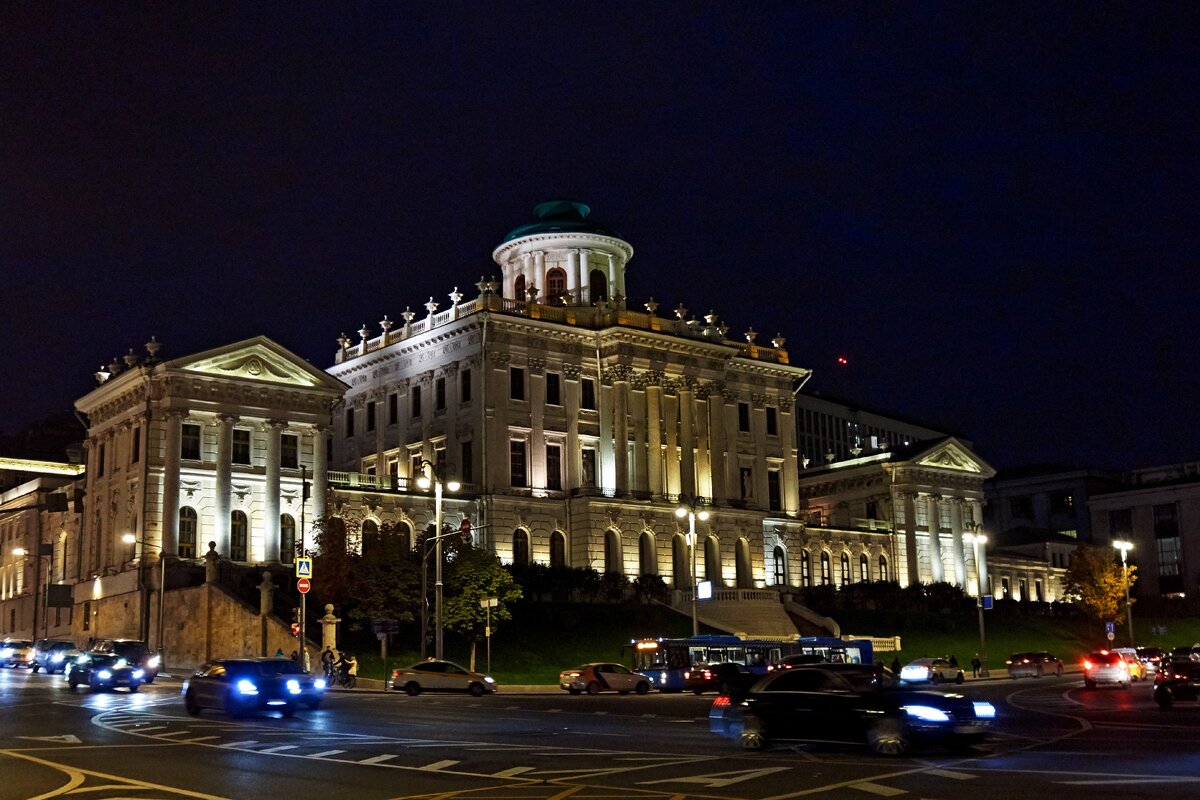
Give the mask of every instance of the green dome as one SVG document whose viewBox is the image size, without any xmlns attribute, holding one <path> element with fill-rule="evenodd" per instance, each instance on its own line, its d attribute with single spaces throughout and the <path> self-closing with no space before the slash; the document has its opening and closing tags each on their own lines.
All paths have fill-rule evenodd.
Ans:
<svg viewBox="0 0 1200 800">
<path fill-rule="evenodd" d="M 584 203 L 571 200 L 552 200 L 538 204 L 533 211 L 538 220 L 513 229 L 504 239 L 503 243 L 528 236 L 544 233 L 587 233 L 622 238 L 619 233 L 607 226 L 598 224 L 587 219 L 591 209 Z"/>
</svg>

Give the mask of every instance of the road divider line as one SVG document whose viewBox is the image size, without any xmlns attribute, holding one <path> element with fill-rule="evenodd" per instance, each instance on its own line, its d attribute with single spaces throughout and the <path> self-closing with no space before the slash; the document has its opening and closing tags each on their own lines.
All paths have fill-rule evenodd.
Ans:
<svg viewBox="0 0 1200 800">
<path fill-rule="evenodd" d="M 492 774 L 492 777 L 501 778 L 505 778 L 514 777 L 534 770 L 534 767 L 524 766 L 518 766 L 497 772 Z"/>
<path fill-rule="evenodd" d="M 258 744 L 258 740 L 246 740 L 242 741 L 237 741 L 220 745 L 220 747 L 227 748 L 236 748 L 247 747 L 251 745 Z"/>
<path fill-rule="evenodd" d="M 441 760 L 418 768 L 427 771 L 438 771 L 461 763 L 459 760 Z"/>
<path fill-rule="evenodd" d="M 956 780 L 970 780 L 979 777 L 978 775 L 941 769 L 931 769 L 925 774 Z"/>
<path fill-rule="evenodd" d="M 313 758 L 324 758 L 335 755 L 341 754 L 345 752 L 345 750 L 335 749 L 312 754 L 308 757 Z"/>
<path fill-rule="evenodd" d="M 907 791 L 896 787 L 886 786 L 869 782 L 862 782 L 850 784 L 849 788 L 874 794 L 880 796 L 890 797 L 908 793 Z"/>
<path fill-rule="evenodd" d="M 281 745 L 259 750 L 256 752 L 263 753 L 275 753 L 298 749 L 299 745 Z"/>
<path fill-rule="evenodd" d="M 396 754 L 384 754 L 357 761 L 356 763 L 366 765 L 379 764 L 399 757 Z"/>
</svg>

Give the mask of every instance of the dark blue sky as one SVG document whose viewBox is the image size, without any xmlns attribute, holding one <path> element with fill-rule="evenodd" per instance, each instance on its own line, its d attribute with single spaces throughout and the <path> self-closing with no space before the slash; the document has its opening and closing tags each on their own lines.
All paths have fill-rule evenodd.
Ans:
<svg viewBox="0 0 1200 800">
<path fill-rule="evenodd" d="M 156 334 L 172 357 L 263 332 L 324 368 L 331 362 L 338 334 L 435 299 L 495 272 L 489 252 L 541 200 L 559 195 L 580 198 L 631 242 L 630 301 L 718 311 L 732 331 L 783 332 L 794 363 L 817 371 L 808 386 L 964 434 L 996 466 L 1052 460 L 1120 468 L 1200 458 L 1196 335 L 1200 102 L 1200 13 L 1196 4 L 744 3 L 439 3 L 397 4 L 7 5 L 0 13 L 0 342 L 4 354 L 0 430 L 10 432 L 87 392 L 95 367 Z"/>
</svg>

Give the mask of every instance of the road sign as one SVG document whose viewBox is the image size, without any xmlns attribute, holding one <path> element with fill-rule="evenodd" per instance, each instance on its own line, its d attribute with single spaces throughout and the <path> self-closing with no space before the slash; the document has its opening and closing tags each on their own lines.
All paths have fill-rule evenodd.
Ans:
<svg viewBox="0 0 1200 800">
<path fill-rule="evenodd" d="M 1115 639 L 1115 633 L 1112 631 L 1108 631 L 1106 635 L 1107 639 L 1111 642 Z"/>
<path fill-rule="evenodd" d="M 312 559 L 308 557 L 299 557 L 295 559 L 295 573 L 297 578 L 313 578 L 313 570 Z"/>
<path fill-rule="evenodd" d="M 307 578 L 301 578 L 297 580 L 297 590 L 302 594 L 308 593 L 311 587 L 311 581 Z"/>
<path fill-rule="evenodd" d="M 1105 622 L 1106 632 L 1112 634 L 1115 630 L 1115 622 L 1110 621 Z"/>
<path fill-rule="evenodd" d="M 984 610 L 992 610 L 994 606 L 994 595 L 984 595 L 982 599 L 982 606 Z"/>
</svg>

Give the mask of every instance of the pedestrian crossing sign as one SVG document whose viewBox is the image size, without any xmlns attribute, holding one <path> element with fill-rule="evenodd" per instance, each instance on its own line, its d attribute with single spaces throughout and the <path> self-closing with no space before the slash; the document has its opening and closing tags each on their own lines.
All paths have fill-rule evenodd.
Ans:
<svg viewBox="0 0 1200 800">
<path fill-rule="evenodd" d="M 300 557 L 295 559 L 296 578 L 312 578 L 312 559 L 308 557 Z"/>
</svg>

